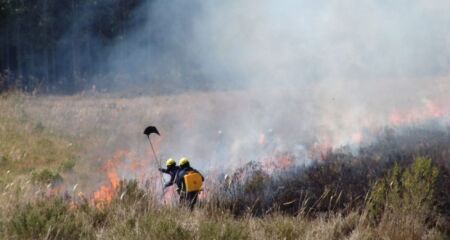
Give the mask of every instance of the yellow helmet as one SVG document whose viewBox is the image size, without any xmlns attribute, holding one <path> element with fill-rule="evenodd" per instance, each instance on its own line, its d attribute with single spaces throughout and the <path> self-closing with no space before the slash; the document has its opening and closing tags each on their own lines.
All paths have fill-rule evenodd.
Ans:
<svg viewBox="0 0 450 240">
<path fill-rule="evenodd" d="M 179 162 L 179 166 L 183 166 L 187 164 L 189 164 L 189 160 L 185 157 L 182 157 Z"/>
<path fill-rule="evenodd" d="M 176 164 L 175 160 L 174 160 L 171 158 L 169 158 L 166 162 L 166 166 L 168 167 Z"/>
</svg>

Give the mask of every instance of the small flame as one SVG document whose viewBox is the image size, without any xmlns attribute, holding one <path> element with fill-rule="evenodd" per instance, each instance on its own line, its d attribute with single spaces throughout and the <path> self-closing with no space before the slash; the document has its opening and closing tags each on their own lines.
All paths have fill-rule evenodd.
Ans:
<svg viewBox="0 0 450 240">
<path fill-rule="evenodd" d="M 432 117 L 436 118 L 441 117 L 445 114 L 445 110 L 440 106 L 439 106 L 431 101 L 426 101 L 425 104 L 426 110 L 428 114 Z"/>
<path fill-rule="evenodd" d="M 263 159 L 263 168 L 269 173 L 271 173 L 277 170 L 286 170 L 295 165 L 294 157 L 288 154 L 274 154 L 273 156 Z"/>
<path fill-rule="evenodd" d="M 107 173 L 108 179 L 109 179 L 113 189 L 115 189 L 119 186 L 119 182 L 120 182 L 119 178 L 116 172 L 114 171 L 112 171 Z"/>
<path fill-rule="evenodd" d="M 115 152 L 115 153 L 112 159 L 107 162 L 104 167 L 108 181 L 108 182 L 100 187 L 93 195 L 92 201 L 94 205 L 98 207 L 102 207 L 106 204 L 110 203 L 114 197 L 116 193 L 117 187 L 118 189 L 120 183 L 120 179 L 117 173 L 117 166 L 119 162 L 129 151 L 125 150 L 119 150 Z"/>
<path fill-rule="evenodd" d="M 420 122 L 435 118 L 443 117 L 447 113 L 445 109 L 441 106 L 437 104 L 430 100 L 425 100 L 423 106 L 419 108 L 415 108 L 407 111 L 403 111 L 395 110 L 389 115 L 389 124 L 396 126 L 407 124 L 411 124 Z"/>
</svg>

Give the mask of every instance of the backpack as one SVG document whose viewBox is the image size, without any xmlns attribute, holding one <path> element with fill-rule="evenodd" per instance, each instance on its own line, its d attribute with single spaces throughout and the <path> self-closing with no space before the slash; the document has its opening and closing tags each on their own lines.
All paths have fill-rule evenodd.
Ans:
<svg viewBox="0 0 450 240">
<path fill-rule="evenodd" d="M 188 192 L 196 192 L 201 191 L 203 182 L 202 177 L 198 172 L 193 171 L 189 171 L 184 175 L 185 191 Z"/>
</svg>

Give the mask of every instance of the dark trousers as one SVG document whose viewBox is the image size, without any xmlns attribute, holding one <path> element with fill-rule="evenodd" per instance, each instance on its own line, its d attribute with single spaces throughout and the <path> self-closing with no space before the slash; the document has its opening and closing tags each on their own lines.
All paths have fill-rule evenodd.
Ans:
<svg viewBox="0 0 450 240">
<path fill-rule="evenodd" d="M 181 206 L 190 207 L 188 208 L 192 211 L 197 200 L 199 192 L 180 192 L 180 204 Z"/>
</svg>

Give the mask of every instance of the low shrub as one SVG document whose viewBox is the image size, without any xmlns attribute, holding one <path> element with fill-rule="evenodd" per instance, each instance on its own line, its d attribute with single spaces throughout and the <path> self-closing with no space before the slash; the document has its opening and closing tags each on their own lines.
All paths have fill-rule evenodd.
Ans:
<svg viewBox="0 0 450 240">
<path fill-rule="evenodd" d="M 10 162 L 10 158 L 6 155 L 0 155 L 0 166 L 4 167 L 8 165 Z"/>
<path fill-rule="evenodd" d="M 43 169 L 41 170 L 37 170 L 32 172 L 32 176 L 31 178 L 33 182 L 40 184 L 56 184 L 60 182 L 62 182 L 63 179 L 59 173 L 55 171 L 52 171 L 48 169 Z"/>
<path fill-rule="evenodd" d="M 90 239 L 94 237 L 88 226 L 85 226 L 80 212 L 77 213 L 70 210 L 69 205 L 60 198 L 52 198 L 54 199 L 42 200 L 35 203 L 29 203 L 17 206 L 8 225 L 8 233 L 12 238 L 21 239 Z"/>
<path fill-rule="evenodd" d="M 435 184 L 438 175 L 438 171 L 437 167 L 433 166 L 430 159 L 419 157 L 415 159 L 412 165 L 405 169 L 401 169 L 397 164 L 392 169 L 387 176 L 377 181 L 373 187 L 367 202 L 367 207 L 370 219 L 375 222 L 379 222 L 385 212 L 398 212 L 401 214 L 411 214 L 416 215 L 424 219 L 428 219 L 435 215 L 432 207 L 434 202 Z"/>
<path fill-rule="evenodd" d="M 73 158 L 69 158 L 63 161 L 60 166 L 61 171 L 65 172 L 72 171 L 76 164 L 76 159 L 72 157 Z"/>
</svg>

